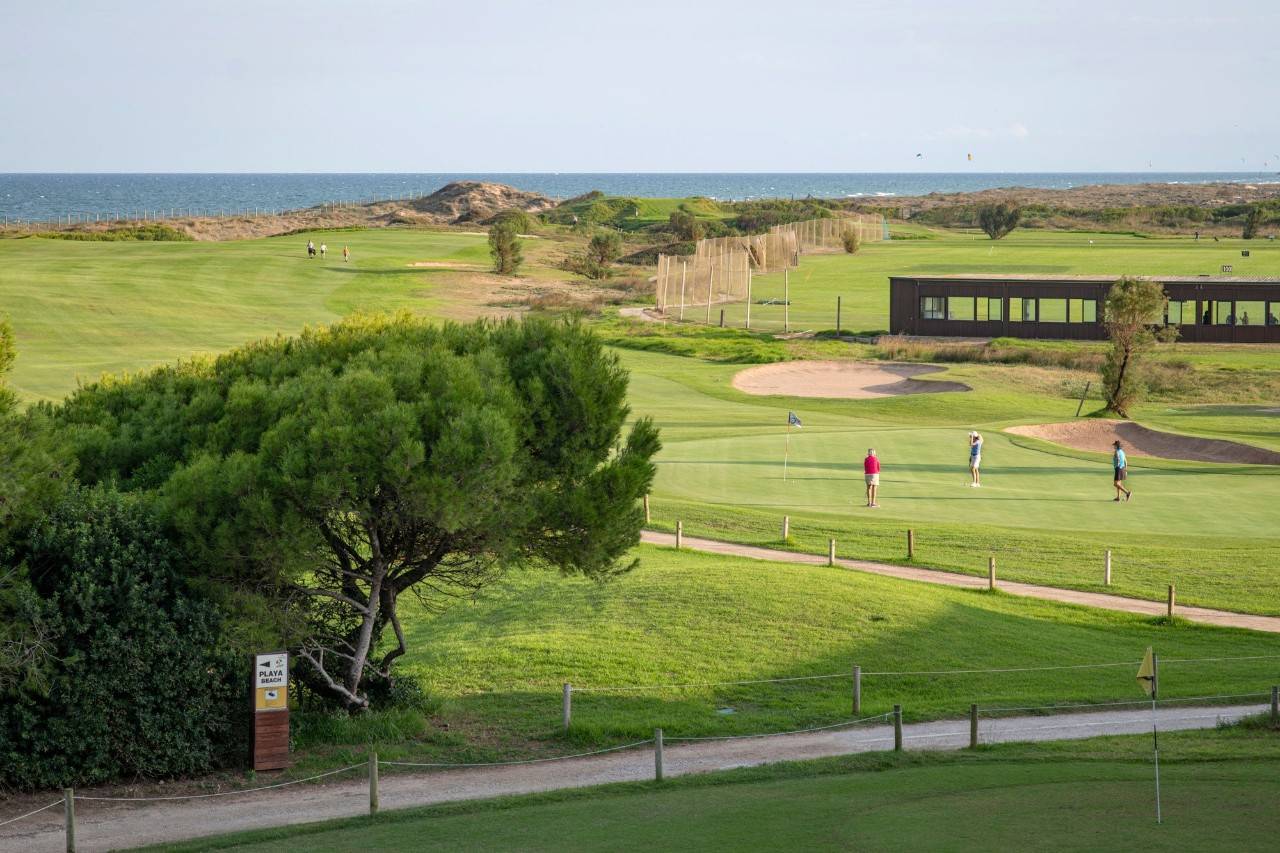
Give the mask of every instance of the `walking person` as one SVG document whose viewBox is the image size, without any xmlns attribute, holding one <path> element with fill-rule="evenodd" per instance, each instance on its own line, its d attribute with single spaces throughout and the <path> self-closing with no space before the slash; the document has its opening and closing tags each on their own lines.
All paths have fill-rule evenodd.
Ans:
<svg viewBox="0 0 1280 853">
<path fill-rule="evenodd" d="M 971 487 L 980 487 L 980 468 L 983 442 L 982 436 L 976 431 L 969 432 L 969 468 L 971 476 Z"/>
<path fill-rule="evenodd" d="M 320 254 L 323 259 L 326 256 L 327 250 L 327 245 L 322 242 L 320 246 Z"/>
<path fill-rule="evenodd" d="M 342 251 L 343 258 L 344 262 L 348 262 L 350 257 L 349 248 L 344 244 Z"/>
<path fill-rule="evenodd" d="M 316 253 L 316 249 L 313 241 L 308 240 L 307 245 L 307 253 L 308 259 L 314 257 Z"/>
<path fill-rule="evenodd" d="M 879 482 L 880 463 L 874 448 L 869 448 L 864 463 L 864 475 L 866 487 L 867 508 L 879 508 L 877 497 Z"/>
<path fill-rule="evenodd" d="M 1132 492 L 1124 485 L 1127 478 L 1127 460 L 1120 440 L 1115 440 L 1114 445 L 1113 461 L 1114 471 L 1114 484 L 1116 491 L 1115 503 L 1122 501 L 1121 494 L 1125 495 L 1123 500 L 1127 502 L 1132 498 Z"/>
</svg>

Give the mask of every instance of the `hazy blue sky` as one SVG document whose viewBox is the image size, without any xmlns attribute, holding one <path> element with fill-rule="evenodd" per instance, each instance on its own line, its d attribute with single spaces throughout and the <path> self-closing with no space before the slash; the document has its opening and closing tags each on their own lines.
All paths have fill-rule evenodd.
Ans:
<svg viewBox="0 0 1280 853">
<path fill-rule="evenodd" d="M 0 171 L 894 171 L 1194 170 L 1280 169 L 1280 2 L 1137 2 L 964 0 L 869 2 L 699 2 L 695 0 L 460 2 L 221 0 L 217 2 L 89 2 L 0 0 L 4 8 L 0 74 Z"/>
</svg>

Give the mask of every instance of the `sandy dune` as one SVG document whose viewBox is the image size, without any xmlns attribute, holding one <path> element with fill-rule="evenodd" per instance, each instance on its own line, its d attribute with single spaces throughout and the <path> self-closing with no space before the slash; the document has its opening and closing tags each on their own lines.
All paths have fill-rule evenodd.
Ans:
<svg viewBox="0 0 1280 853">
<path fill-rule="evenodd" d="M 1153 430 L 1132 422 L 1116 420 L 1084 419 L 1065 423 L 1009 427 L 1005 432 L 1033 437 L 1087 451 L 1111 452 L 1115 440 L 1120 439 L 1128 455 L 1195 461 L 1254 464 L 1280 464 L 1280 453 L 1231 441 L 1185 436 Z"/>
<path fill-rule="evenodd" d="M 739 372 L 731 382 L 734 388 L 752 395 L 778 395 L 821 398 L 867 399 L 906 394 L 970 390 L 968 386 L 957 382 L 920 380 L 914 379 L 917 375 L 938 372 L 944 368 L 920 364 L 876 363 L 839 361 L 794 361 L 756 366 Z"/>
</svg>

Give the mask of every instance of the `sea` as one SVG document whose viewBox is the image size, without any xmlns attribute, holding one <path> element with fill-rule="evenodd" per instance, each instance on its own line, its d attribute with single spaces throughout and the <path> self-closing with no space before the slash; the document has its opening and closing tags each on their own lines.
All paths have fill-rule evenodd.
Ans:
<svg viewBox="0 0 1280 853">
<path fill-rule="evenodd" d="M 609 195 L 644 197 L 704 196 L 719 200 L 745 200 L 761 198 L 845 198 L 913 196 L 1015 186 L 1054 189 L 1099 184 L 1240 182 L 1280 183 L 1280 172 L 1062 172 L 754 173 L 262 173 L 137 173 L 0 173 L 0 217 L 4 220 L 73 221 L 290 210 L 331 202 L 355 202 L 426 195 L 455 180 L 495 181 L 562 200 L 597 189 Z"/>
</svg>

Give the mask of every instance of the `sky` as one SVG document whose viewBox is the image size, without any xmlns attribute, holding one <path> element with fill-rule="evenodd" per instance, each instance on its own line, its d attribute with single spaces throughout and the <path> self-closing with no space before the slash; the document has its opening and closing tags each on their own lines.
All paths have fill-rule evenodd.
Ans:
<svg viewBox="0 0 1280 853">
<path fill-rule="evenodd" d="M 0 0 L 4 9 L 0 77 L 0 171 L 125 172 L 756 172 L 962 171 L 978 164 L 983 171 L 1248 171 L 1280 167 L 1280 3 L 1275 0 L 1054 2 L 987 0 L 858 0 L 569 2 L 262 0 L 89 2 Z"/>
</svg>

